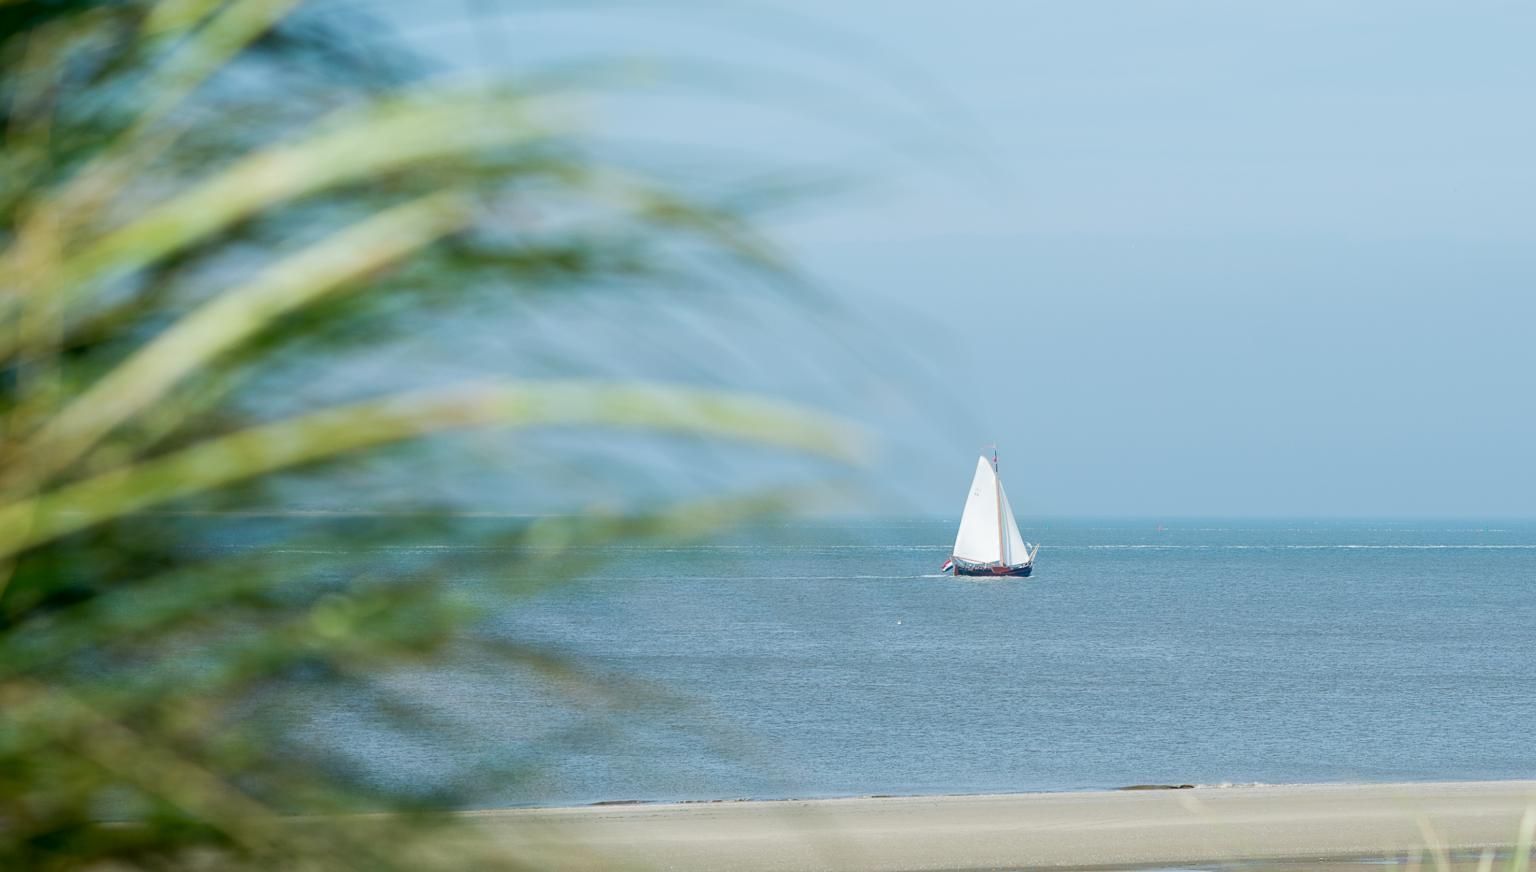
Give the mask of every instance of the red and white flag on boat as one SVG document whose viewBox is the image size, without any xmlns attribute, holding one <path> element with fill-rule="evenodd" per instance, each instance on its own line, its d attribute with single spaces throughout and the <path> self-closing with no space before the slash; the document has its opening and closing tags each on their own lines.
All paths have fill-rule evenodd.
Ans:
<svg viewBox="0 0 1536 872">
<path fill-rule="evenodd" d="M 941 569 L 941 572 L 948 572 L 954 567 L 954 563 L 952 559 L 946 562 Z"/>
</svg>

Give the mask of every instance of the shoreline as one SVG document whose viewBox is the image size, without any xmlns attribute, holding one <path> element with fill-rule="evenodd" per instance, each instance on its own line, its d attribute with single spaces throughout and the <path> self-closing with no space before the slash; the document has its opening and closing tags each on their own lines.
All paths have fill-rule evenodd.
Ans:
<svg viewBox="0 0 1536 872">
<path fill-rule="evenodd" d="M 1148 868 L 1261 861 L 1320 863 L 1325 866 L 1421 851 L 1427 857 L 1513 845 L 1523 821 L 1536 819 L 1536 780 L 1370 784 L 1299 784 L 1222 787 L 1143 786 L 1139 789 L 1014 794 L 634 803 L 458 812 L 480 836 L 543 869 L 601 868 L 596 858 L 678 870 L 735 869 L 777 872 L 818 869 L 882 872 L 905 870 L 984 870 L 1026 867 L 1060 869 Z"/>
<path fill-rule="evenodd" d="M 1463 785 L 1536 784 L 1536 778 L 1512 777 L 1453 780 L 1437 779 L 1395 781 L 1239 782 L 1193 783 L 1139 783 L 1108 787 L 1101 786 L 965 792 L 813 794 L 797 796 L 747 796 L 704 798 L 626 798 L 558 802 L 546 805 L 525 804 L 459 809 L 453 814 L 469 814 L 612 807 L 650 807 L 761 803 L 833 802 L 849 800 L 922 799 L 939 799 L 989 797 L 1001 798 L 1176 790 L 1242 790 L 1262 788 L 1397 787 Z"/>
<path fill-rule="evenodd" d="M 1223 783 L 1214 784 L 1194 783 L 1144 783 L 1113 787 L 1094 787 L 1030 790 L 1001 792 L 947 793 L 884 793 L 765 797 L 729 797 L 702 799 L 609 799 L 584 802 L 547 805 L 522 805 L 483 809 L 465 809 L 461 812 L 532 810 L 545 809 L 570 809 L 596 807 L 641 807 L 705 805 L 742 803 L 818 802 L 848 800 L 989 797 L 1016 797 L 1048 795 L 1171 790 L 1218 790 L 1289 786 L 1283 783 L 1247 782 Z M 1367 785 L 1376 782 L 1317 782 L 1313 783 L 1296 783 L 1290 786 Z M 1497 783 L 1500 779 L 1489 779 L 1482 783 Z M 1422 782 L 1427 783 L 1461 783 L 1457 782 Z M 1421 782 L 1399 782 L 1405 784 Z"/>
</svg>

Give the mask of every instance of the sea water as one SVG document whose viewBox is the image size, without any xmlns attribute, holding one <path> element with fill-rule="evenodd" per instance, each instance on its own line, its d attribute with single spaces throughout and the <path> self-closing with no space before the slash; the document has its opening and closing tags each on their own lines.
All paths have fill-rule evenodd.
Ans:
<svg viewBox="0 0 1536 872">
<path fill-rule="evenodd" d="M 1026 521 L 1027 538 L 1042 542 L 1034 577 L 983 581 L 939 575 L 953 536 L 953 519 L 846 524 L 792 524 L 749 530 L 710 544 L 609 546 L 582 578 L 494 607 L 480 634 L 555 655 L 578 673 L 531 673 L 486 660 L 398 676 L 400 689 L 439 709 L 455 724 L 453 739 L 374 728 L 356 711 L 316 711 L 309 724 L 319 740 L 340 745 L 379 777 L 429 785 L 449 772 L 492 771 L 475 803 L 494 805 L 1095 789 L 1146 783 L 1197 784 L 1536 778 L 1536 523 Z"/>
</svg>

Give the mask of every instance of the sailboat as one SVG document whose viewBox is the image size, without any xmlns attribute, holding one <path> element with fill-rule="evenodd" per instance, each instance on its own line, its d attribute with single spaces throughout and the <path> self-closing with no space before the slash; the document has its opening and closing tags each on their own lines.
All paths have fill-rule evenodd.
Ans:
<svg viewBox="0 0 1536 872">
<path fill-rule="evenodd" d="M 985 456 L 979 457 L 976 470 L 965 505 L 951 558 L 942 569 L 958 575 L 975 576 L 1006 576 L 1025 577 L 1030 576 L 1039 545 L 1032 546 L 1023 539 L 998 474 L 996 450 L 990 463 Z"/>
</svg>

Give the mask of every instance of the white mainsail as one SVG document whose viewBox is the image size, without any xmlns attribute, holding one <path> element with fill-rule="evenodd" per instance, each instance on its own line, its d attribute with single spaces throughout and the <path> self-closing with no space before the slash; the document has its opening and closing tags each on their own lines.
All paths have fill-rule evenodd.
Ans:
<svg viewBox="0 0 1536 872">
<path fill-rule="evenodd" d="M 1024 541 L 1007 498 L 1006 492 L 999 482 L 999 489 L 1005 521 L 1007 535 L 1003 558 L 1003 563 L 1007 565 L 1020 565 L 1029 561 L 1031 557 L 1028 544 Z"/>
<path fill-rule="evenodd" d="M 952 555 L 969 563 L 1017 566 L 1029 562 L 1032 555 L 1020 532 L 1010 505 L 992 464 L 983 456 L 978 459 L 977 467 L 965 505 Z"/>
<path fill-rule="evenodd" d="M 962 516 L 953 552 L 954 556 L 969 562 L 986 564 L 1000 561 L 1002 550 L 1000 535 L 998 485 L 994 470 L 985 457 L 980 457 Z"/>
</svg>

